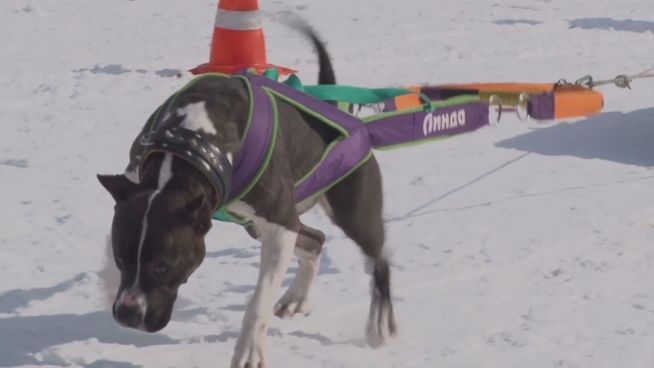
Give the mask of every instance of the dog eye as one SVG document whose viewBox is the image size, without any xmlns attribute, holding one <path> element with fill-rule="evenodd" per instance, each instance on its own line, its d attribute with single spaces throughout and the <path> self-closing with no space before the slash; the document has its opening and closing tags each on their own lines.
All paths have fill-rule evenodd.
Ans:
<svg viewBox="0 0 654 368">
<path fill-rule="evenodd" d="M 160 276 L 166 273 L 168 270 L 169 269 L 167 265 L 161 263 L 157 263 L 153 265 L 152 270 L 153 275 L 158 276 Z"/>
</svg>

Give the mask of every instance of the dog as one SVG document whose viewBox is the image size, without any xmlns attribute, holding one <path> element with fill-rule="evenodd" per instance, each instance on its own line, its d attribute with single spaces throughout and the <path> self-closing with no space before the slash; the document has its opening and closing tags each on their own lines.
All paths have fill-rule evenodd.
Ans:
<svg viewBox="0 0 654 368">
<path fill-rule="evenodd" d="M 235 157 L 241 149 L 250 103 L 245 84 L 235 78 L 203 78 L 170 99 L 152 115 L 130 148 L 130 161 L 123 175 L 98 175 L 99 181 L 115 200 L 111 237 L 113 256 L 121 276 L 120 285 L 112 307 L 114 319 L 124 326 L 153 333 L 165 327 L 170 320 L 178 289 L 200 265 L 205 255 L 205 237 L 212 225 L 212 215 L 217 205 L 225 202 L 228 191 L 220 182 L 216 183 L 189 160 L 173 152 L 148 152 L 148 140 L 153 124 L 171 129 L 182 128 L 215 149 L 214 163 L 221 168 L 213 178 L 223 179 L 228 176 Z M 309 297 L 312 283 L 318 272 L 320 253 L 326 238 L 323 233 L 302 223 L 299 216 L 316 205 L 321 206 L 332 221 L 360 247 L 366 257 L 372 278 L 371 302 L 366 331 L 367 340 L 371 346 L 380 346 L 396 334 L 397 328 L 392 306 L 389 263 L 384 252 L 384 223 L 382 217 L 382 180 L 379 166 L 374 156 L 320 196 L 298 203 L 294 197 L 294 184 L 321 159 L 322 153 L 333 138 L 334 132 L 313 117 L 281 99 L 277 99 L 279 125 L 267 168 L 246 195 L 231 204 L 228 211 L 250 221 L 248 233 L 261 241 L 261 258 L 258 281 L 252 298 L 247 306 L 230 367 L 265 367 L 267 362 L 265 349 L 268 323 L 273 314 L 285 318 L 310 312 Z M 336 80 L 330 58 L 323 43 L 312 29 L 305 27 L 301 31 L 312 42 L 319 59 L 319 84 L 335 84 Z M 274 302 L 294 253 L 298 258 L 299 268 L 291 285 L 279 300 Z"/>
</svg>

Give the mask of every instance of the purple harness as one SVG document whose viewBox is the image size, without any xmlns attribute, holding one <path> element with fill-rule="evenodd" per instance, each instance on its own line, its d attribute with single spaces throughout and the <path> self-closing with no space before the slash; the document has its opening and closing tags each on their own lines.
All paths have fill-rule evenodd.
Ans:
<svg viewBox="0 0 654 368">
<path fill-rule="evenodd" d="M 366 161 L 372 155 L 372 149 L 384 148 L 454 135 L 475 130 L 488 124 L 488 107 L 484 102 L 478 101 L 439 108 L 431 112 L 420 109 L 416 111 L 400 111 L 375 115 L 364 121 L 332 105 L 286 85 L 262 76 L 246 72 L 242 72 L 234 76 L 246 80 L 251 98 L 251 108 L 249 124 L 239 151 L 235 155 L 233 167 L 231 189 L 227 204 L 244 196 L 252 187 L 266 168 L 274 144 L 277 127 L 276 107 L 274 97 L 280 98 L 312 115 L 341 132 L 341 136 L 332 143 L 321 159 L 309 173 L 295 185 L 295 197 L 296 203 L 326 191 Z M 219 216 L 218 211 L 214 218 L 224 220 L 224 216 Z"/>
</svg>

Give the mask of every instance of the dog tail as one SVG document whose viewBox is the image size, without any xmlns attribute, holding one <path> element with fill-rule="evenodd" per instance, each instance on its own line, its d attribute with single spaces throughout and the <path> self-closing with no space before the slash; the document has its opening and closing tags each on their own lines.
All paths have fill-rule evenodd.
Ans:
<svg viewBox="0 0 654 368">
<path fill-rule="evenodd" d="M 290 24 L 308 38 L 310 39 L 318 56 L 319 66 L 318 84 L 336 84 L 336 79 L 331 60 L 324 43 L 320 38 L 312 27 L 304 21 L 300 19 L 296 19 Z"/>
<path fill-rule="evenodd" d="M 307 36 L 309 36 L 314 46 L 315 50 L 318 55 L 319 63 L 319 67 L 318 84 L 336 84 L 336 79 L 331 60 L 324 43 L 311 28 L 307 28 Z"/>
</svg>

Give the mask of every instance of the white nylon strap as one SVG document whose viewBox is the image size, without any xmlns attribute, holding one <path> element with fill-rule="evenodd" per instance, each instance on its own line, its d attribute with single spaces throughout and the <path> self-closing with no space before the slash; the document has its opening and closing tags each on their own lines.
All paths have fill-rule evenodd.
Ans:
<svg viewBox="0 0 654 368">
<path fill-rule="evenodd" d="M 260 14 L 259 10 L 247 11 L 231 11 L 218 8 L 215 21 L 215 26 L 221 28 L 233 30 L 255 30 L 261 28 Z"/>
</svg>

